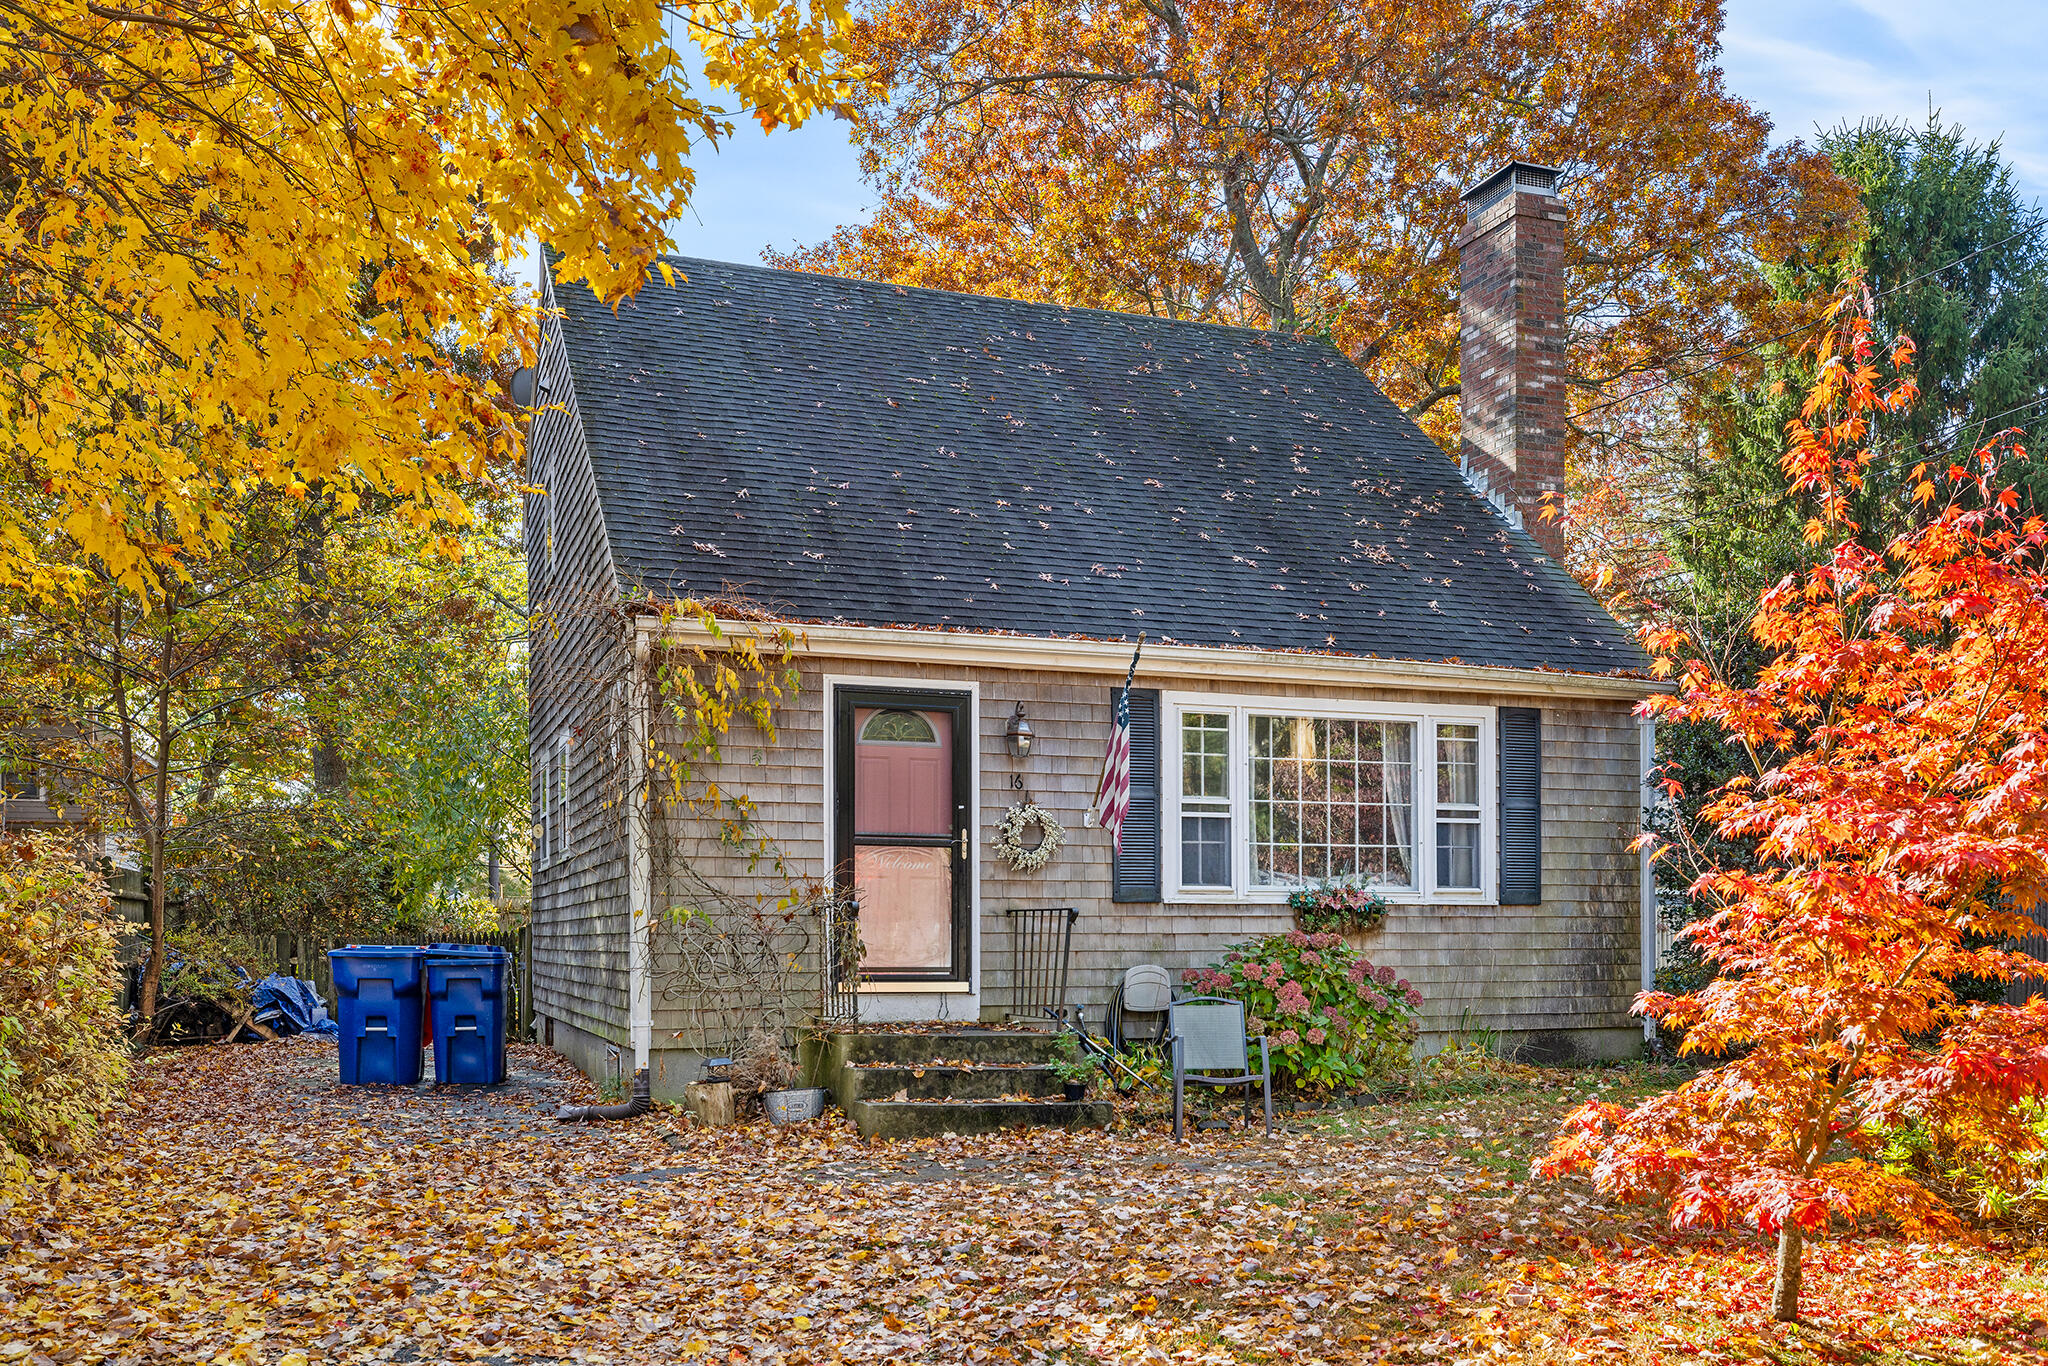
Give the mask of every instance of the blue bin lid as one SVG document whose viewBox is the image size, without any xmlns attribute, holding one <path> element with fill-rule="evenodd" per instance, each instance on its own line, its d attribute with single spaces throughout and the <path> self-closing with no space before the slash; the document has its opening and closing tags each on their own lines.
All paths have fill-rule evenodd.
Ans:
<svg viewBox="0 0 2048 1366">
<path fill-rule="evenodd" d="M 356 944 L 328 951 L 330 955 L 337 954 L 397 955 L 417 955 L 424 951 L 417 945 L 406 945 Z"/>
</svg>

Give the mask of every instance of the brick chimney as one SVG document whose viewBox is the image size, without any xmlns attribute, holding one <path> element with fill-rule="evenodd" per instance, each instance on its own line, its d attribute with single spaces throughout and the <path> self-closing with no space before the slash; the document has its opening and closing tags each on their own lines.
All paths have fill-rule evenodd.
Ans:
<svg viewBox="0 0 2048 1366">
<path fill-rule="evenodd" d="M 1566 422 L 1564 278 L 1565 209 L 1557 192 L 1558 170 L 1512 161 L 1482 179 L 1464 194 L 1466 226 L 1460 240 L 1461 463 L 1467 480 L 1558 561 L 1564 557 L 1561 527 L 1541 517 L 1545 494 L 1562 492 Z"/>
</svg>

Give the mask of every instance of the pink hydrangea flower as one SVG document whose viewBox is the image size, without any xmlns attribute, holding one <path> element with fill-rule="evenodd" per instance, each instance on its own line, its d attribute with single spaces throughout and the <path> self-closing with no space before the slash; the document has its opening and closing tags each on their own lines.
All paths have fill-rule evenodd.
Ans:
<svg viewBox="0 0 2048 1366">
<path fill-rule="evenodd" d="M 1410 988 L 1407 992 L 1406 998 L 1409 1006 L 1419 1008 L 1423 1003 L 1423 997 L 1417 990 Z"/>
<path fill-rule="evenodd" d="M 1313 1045 L 1319 1045 L 1325 1042 L 1327 1035 L 1323 1029 L 1311 1027 L 1307 1032 L 1306 1037 L 1308 1042 Z"/>
<path fill-rule="evenodd" d="M 1374 978 L 1383 985 L 1392 985 L 1395 981 L 1396 975 L 1393 969 L 1382 965 L 1374 971 Z"/>
<path fill-rule="evenodd" d="M 1320 966 L 1324 961 L 1321 954 L 1312 949 L 1302 953 L 1301 958 L 1302 963 L 1312 966 Z"/>
<path fill-rule="evenodd" d="M 1347 973 L 1347 978 L 1354 985 L 1363 985 L 1369 975 L 1369 965 L 1363 963 L 1353 964 Z"/>
<path fill-rule="evenodd" d="M 1367 1006 L 1374 1011 L 1384 1010 L 1388 1004 L 1387 999 L 1376 992 L 1368 992 L 1364 998 Z"/>
<path fill-rule="evenodd" d="M 1276 1002 L 1283 1014 L 1292 1015 L 1300 1015 L 1306 1013 L 1309 1008 L 1309 1002 L 1305 992 L 1298 982 L 1287 981 L 1276 992 Z"/>
<path fill-rule="evenodd" d="M 1294 1029 L 1290 1028 L 1280 1032 L 1276 1037 L 1278 1042 L 1284 1046 L 1291 1046 L 1300 1043 L 1300 1036 Z"/>
</svg>

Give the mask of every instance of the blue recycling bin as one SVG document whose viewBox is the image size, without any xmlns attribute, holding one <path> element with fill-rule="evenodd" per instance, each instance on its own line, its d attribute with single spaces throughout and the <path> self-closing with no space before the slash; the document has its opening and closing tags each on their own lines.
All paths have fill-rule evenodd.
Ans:
<svg viewBox="0 0 2048 1366">
<path fill-rule="evenodd" d="M 336 991 L 340 1046 L 340 1080 L 344 1085 L 367 1084 L 416 1085 L 423 1075 L 422 1024 L 424 956 L 420 948 L 408 945 L 354 945 L 329 951 Z"/>
<path fill-rule="evenodd" d="M 425 974 L 430 1007 L 436 1084 L 496 1084 L 506 1080 L 507 988 L 511 955 L 504 949 L 490 946 L 436 944 L 425 950 Z"/>
</svg>

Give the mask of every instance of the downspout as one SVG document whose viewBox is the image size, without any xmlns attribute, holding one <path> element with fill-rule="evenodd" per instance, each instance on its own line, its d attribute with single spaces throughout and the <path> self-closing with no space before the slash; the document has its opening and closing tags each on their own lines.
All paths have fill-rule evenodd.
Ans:
<svg viewBox="0 0 2048 1366">
<path fill-rule="evenodd" d="M 630 1118 L 646 1113 L 652 1109 L 651 1090 L 647 1071 L 643 1068 L 636 1071 L 630 1100 L 621 1104 L 581 1106 L 564 1106 L 557 1110 L 556 1119 L 563 1122 L 590 1122 Z"/>
<path fill-rule="evenodd" d="M 630 619 L 632 660 L 628 682 L 628 778 L 626 815 L 630 928 L 628 964 L 628 1015 L 636 1081 L 649 1068 L 653 1029 L 651 983 L 651 853 L 647 817 L 647 750 L 653 694 L 650 638 L 637 617 Z"/>
<path fill-rule="evenodd" d="M 1658 953 L 1658 917 L 1652 852 L 1646 842 L 1639 851 L 1640 947 L 1640 989 L 1644 992 L 1654 991 Z M 1646 833 L 1658 804 L 1655 782 L 1656 722 L 1644 718 L 1638 722 L 1639 746 L 1639 771 L 1642 831 Z M 1646 1043 L 1654 1048 L 1657 1038 L 1657 1024 L 1646 1016 L 1642 1025 Z"/>
</svg>

